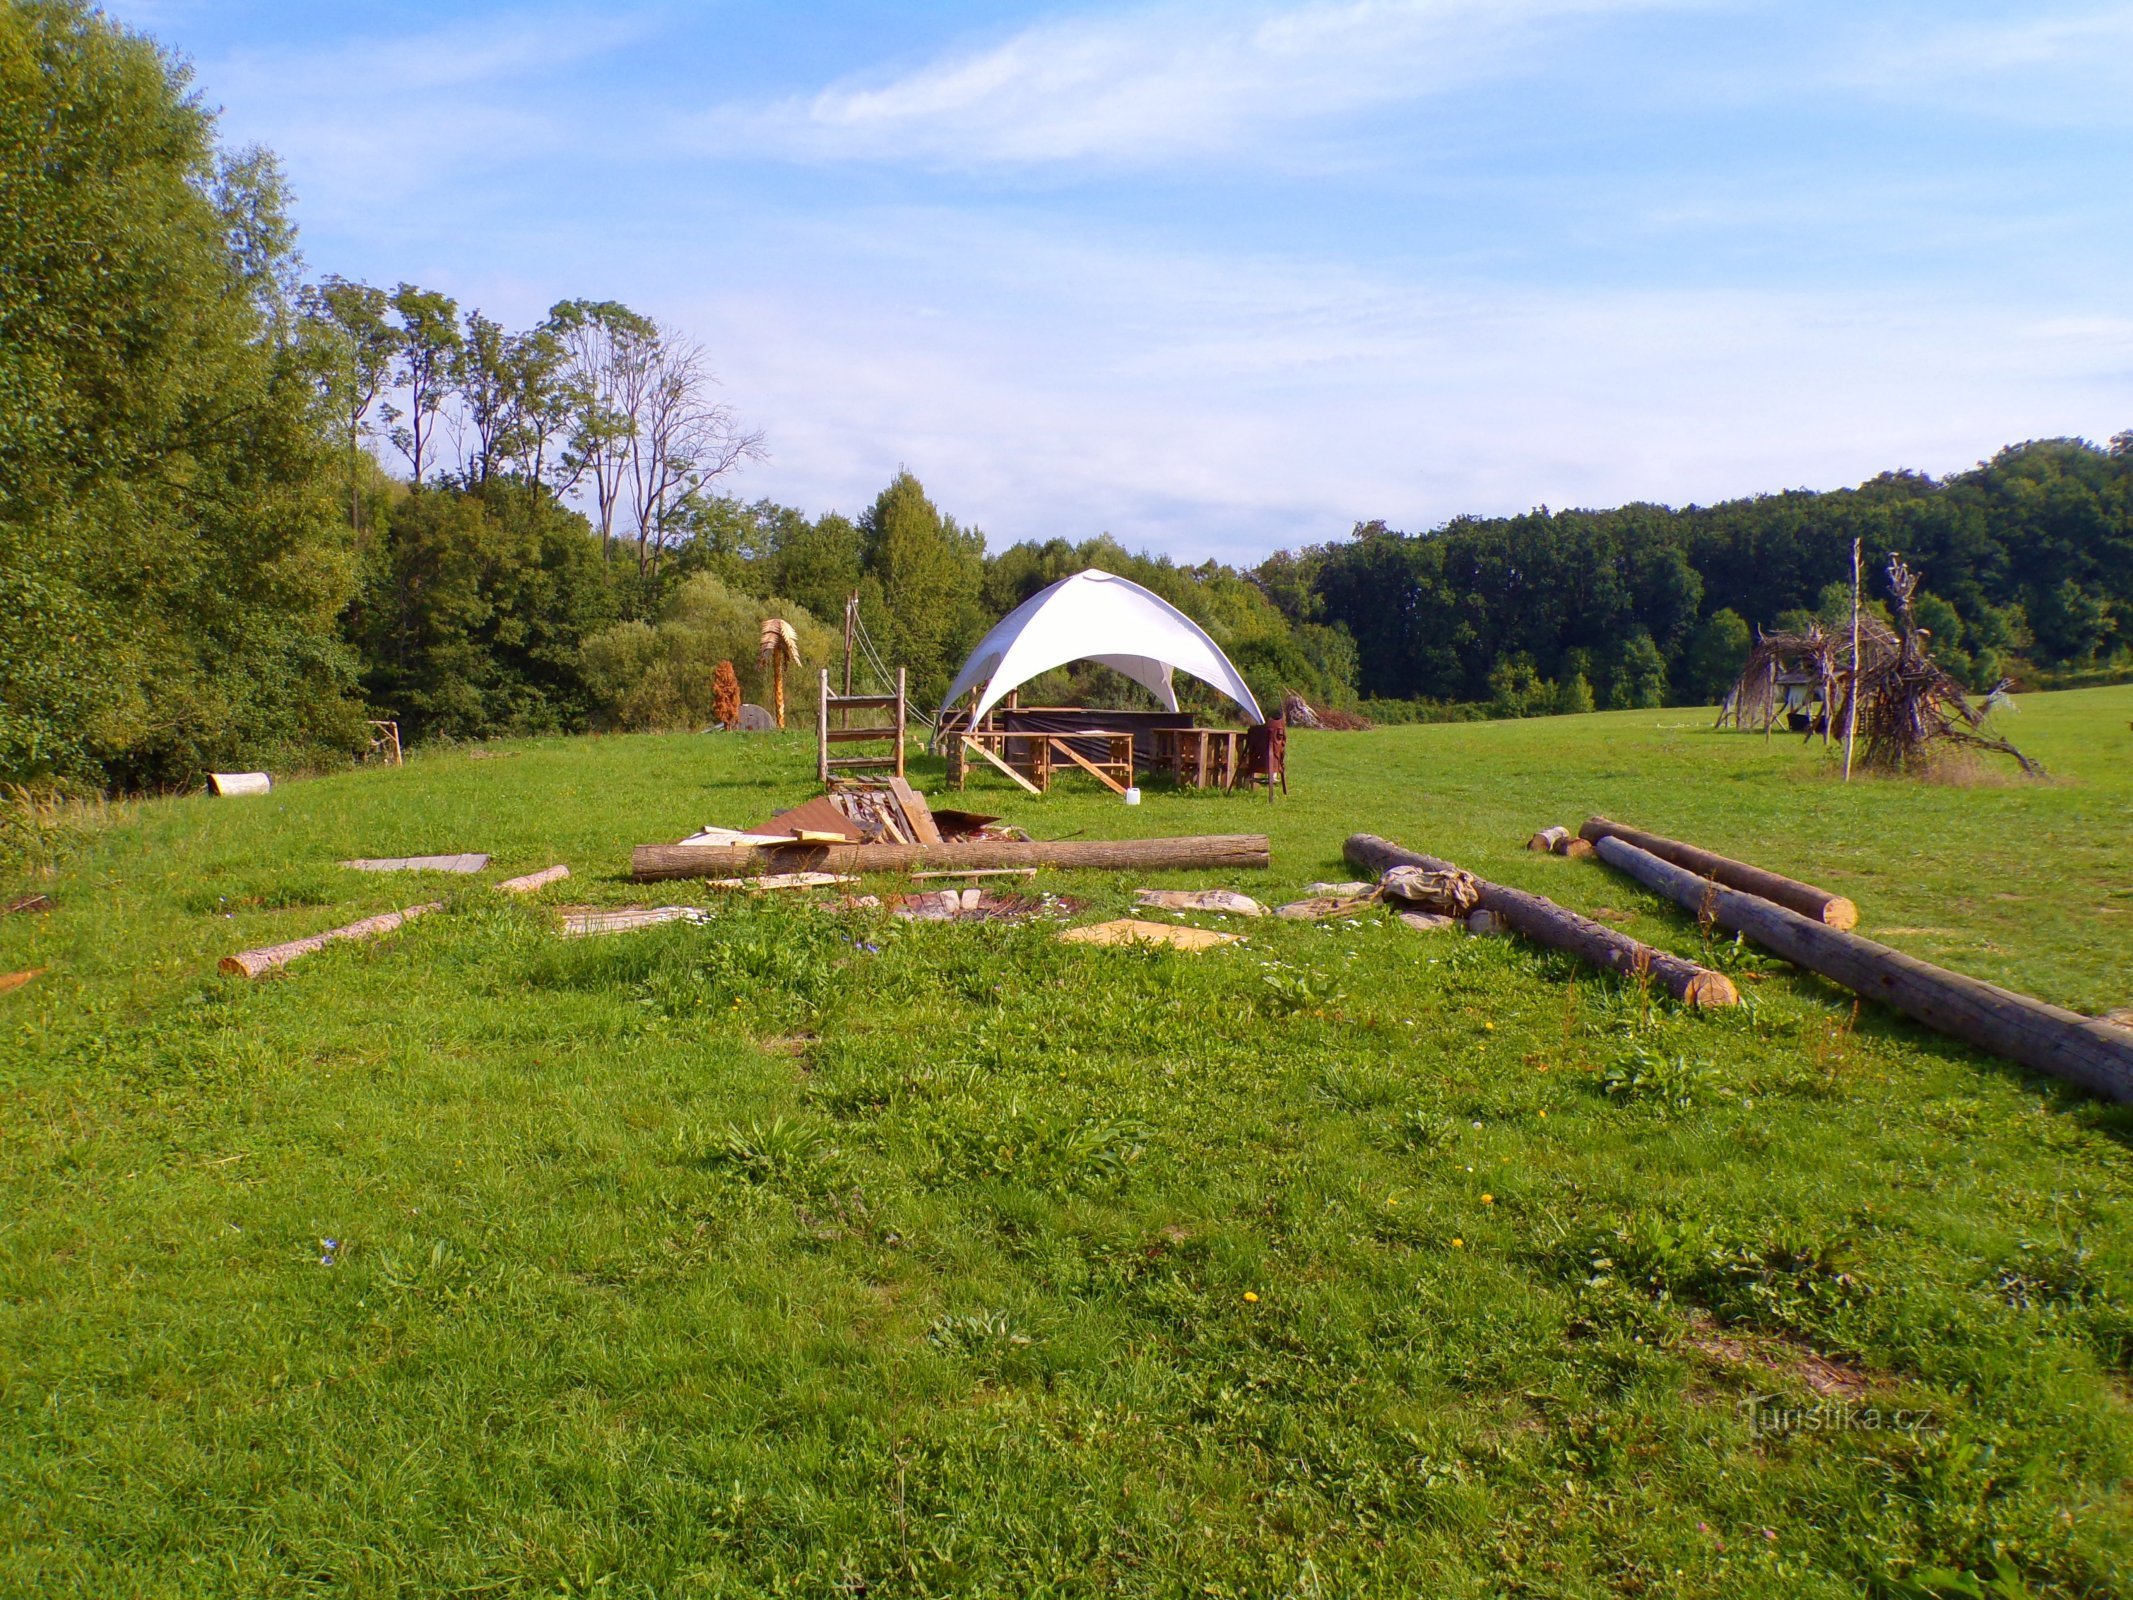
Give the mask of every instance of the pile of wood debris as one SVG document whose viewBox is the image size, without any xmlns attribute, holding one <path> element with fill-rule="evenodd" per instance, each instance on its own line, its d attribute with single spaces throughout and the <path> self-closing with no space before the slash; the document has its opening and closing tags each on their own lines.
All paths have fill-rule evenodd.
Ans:
<svg viewBox="0 0 2133 1600">
<path fill-rule="evenodd" d="M 773 815 L 757 828 L 739 830 L 713 826 L 679 842 L 684 845 L 883 844 L 937 845 L 959 840 L 1029 841 L 1029 834 L 992 816 L 953 810 L 932 810 L 923 795 L 904 778 L 881 779 L 834 778 L 826 792 Z"/>
</svg>

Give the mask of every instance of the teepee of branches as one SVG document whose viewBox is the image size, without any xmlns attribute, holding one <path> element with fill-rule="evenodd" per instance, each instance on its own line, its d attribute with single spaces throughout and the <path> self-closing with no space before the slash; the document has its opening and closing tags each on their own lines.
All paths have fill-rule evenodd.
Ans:
<svg viewBox="0 0 2133 1600">
<path fill-rule="evenodd" d="M 1971 703 L 1960 685 L 1931 659 L 1924 631 L 1916 625 L 1912 604 L 1920 579 L 1899 556 L 1892 554 L 1886 573 L 1899 622 L 1894 651 L 1871 656 L 1862 646 L 1863 666 L 1846 677 L 1836 719 L 1842 725 L 1855 716 L 1866 769 L 1918 776 L 1930 770 L 1939 751 L 1948 746 L 1975 748 L 2012 756 L 2026 774 L 2039 775 L 2038 765 L 1990 729 L 1987 710 Z M 2003 682 L 1988 705 L 2008 686 Z"/>
<path fill-rule="evenodd" d="M 1930 771 L 1937 755 L 1949 747 L 1969 747 L 2009 755 L 2033 776 L 2041 769 L 1989 727 L 1989 710 L 2008 685 L 2003 683 L 1982 707 L 1971 704 L 1960 684 L 1931 659 L 1927 633 L 1917 626 L 1912 610 L 1919 578 L 1898 556 L 1891 555 L 1887 576 L 1898 622 L 1894 628 L 1871 613 L 1858 615 L 1856 659 L 1850 630 L 1834 632 L 1813 621 L 1803 629 L 1761 632 L 1741 675 L 1722 707 L 1717 724 L 1769 732 L 1782 720 L 1796 713 L 1808 738 L 1820 733 L 1826 745 L 1850 727 L 1863 744 L 1862 765 L 1870 770 L 1916 775 Z"/>
<path fill-rule="evenodd" d="M 1721 708 L 1717 724 L 1769 732 L 1795 709 L 1805 714 L 1807 735 L 1821 734 L 1827 745 L 1840 723 L 1834 714 L 1853 674 L 1852 643 L 1846 634 L 1833 633 L 1812 620 L 1803 630 L 1761 631 L 1742 673 Z M 1868 671 L 1899 648 L 1896 634 L 1875 616 L 1860 617 L 1859 654 L 1868 664 Z"/>
</svg>

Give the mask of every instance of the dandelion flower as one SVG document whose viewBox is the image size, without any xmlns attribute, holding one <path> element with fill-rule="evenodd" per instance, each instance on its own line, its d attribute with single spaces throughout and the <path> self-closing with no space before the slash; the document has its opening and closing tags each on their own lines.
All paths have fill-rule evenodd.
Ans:
<svg viewBox="0 0 2133 1600">
<path fill-rule="evenodd" d="M 1464 1244 L 1463 1238 L 1454 1236 L 1451 1243 L 1454 1248 L 1463 1248 Z"/>
<path fill-rule="evenodd" d="M 1481 1196 L 1481 1200 L 1484 1205 L 1493 1205 L 1495 1202 L 1493 1194 L 1485 1193 Z"/>
<path fill-rule="evenodd" d="M 1254 1291 L 1246 1291 L 1243 1296 L 1245 1303 L 1258 1303 L 1259 1297 Z"/>
</svg>

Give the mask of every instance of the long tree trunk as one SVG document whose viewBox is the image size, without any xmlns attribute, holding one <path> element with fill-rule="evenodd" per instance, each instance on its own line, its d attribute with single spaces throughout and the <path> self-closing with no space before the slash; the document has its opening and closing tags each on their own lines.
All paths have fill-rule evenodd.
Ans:
<svg viewBox="0 0 2133 1600">
<path fill-rule="evenodd" d="M 1722 887 L 1618 838 L 1606 838 L 1596 846 L 1601 859 L 1713 924 L 1742 934 L 1795 964 L 1868 998 L 1878 1000 L 1929 1027 L 2000 1056 L 2117 1101 L 2133 1101 L 2133 1031 L 1941 968 L 1857 935 L 1835 929 L 1759 897 Z"/>
<path fill-rule="evenodd" d="M 1699 847 L 1595 816 L 1586 820 L 1579 835 L 1596 846 L 1604 838 L 1617 837 L 1649 853 L 1725 886 L 1764 898 L 1836 929 L 1850 929 L 1858 923 L 1858 908 L 1850 899 Z"/>
<path fill-rule="evenodd" d="M 1738 1003 L 1738 992 L 1728 978 L 1578 915 L 1541 896 L 1477 879 L 1478 907 L 1493 914 L 1518 933 L 1603 968 L 1634 978 L 1649 976 L 1677 1000 L 1699 1007 L 1728 1006 Z M 1348 837 L 1344 851 L 1347 861 L 1360 870 L 1379 875 L 1391 866 L 1409 865 L 1437 872 L 1460 871 L 1447 861 L 1404 848 L 1378 836 L 1359 834 Z"/>
<path fill-rule="evenodd" d="M 970 841 L 939 844 L 804 844 L 756 846 L 685 845 L 639 845 L 632 854 L 631 875 L 640 882 L 792 871 L 898 872 L 916 868 L 1052 867 L 1066 869 L 1140 870 L 1266 868 L 1269 863 L 1269 841 L 1265 835 L 1227 835 L 1098 841 Z"/>
</svg>

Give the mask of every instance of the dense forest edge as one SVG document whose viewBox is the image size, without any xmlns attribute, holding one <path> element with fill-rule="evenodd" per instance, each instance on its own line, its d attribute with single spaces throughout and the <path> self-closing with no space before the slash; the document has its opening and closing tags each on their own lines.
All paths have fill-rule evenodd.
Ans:
<svg viewBox="0 0 2133 1600">
<path fill-rule="evenodd" d="M 1457 519 L 1417 534 L 1374 522 L 1243 568 L 1131 552 L 1110 536 L 992 546 L 901 470 L 856 517 L 742 498 L 732 486 L 767 446 L 719 396 L 707 354 L 686 335 L 611 300 L 568 299 L 532 328 L 510 329 L 434 290 L 305 277 L 284 176 L 267 150 L 225 150 L 182 60 L 72 0 L 0 4 L 0 499 L 0 783 L 87 791 L 193 787 L 210 768 L 331 766 L 367 747 L 367 718 L 395 718 L 408 741 L 708 724 L 715 668 L 729 659 L 758 701 L 757 625 L 773 613 L 795 624 L 807 666 L 838 665 L 845 598 L 856 592 L 868 635 L 928 704 L 991 622 L 1049 582 L 1093 564 L 1140 580 L 1206 626 L 1265 700 L 1285 691 L 1385 722 L 1714 703 L 1737 672 L 1756 630 L 1844 612 L 1853 539 L 1875 574 L 1894 550 L 1925 575 L 1918 611 L 1940 659 L 1971 687 L 2049 687 L 2133 675 L 2133 436 L 2024 442 L 1945 479 L 1897 471 L 1842 491 L 1798 490 L 1682 509 L 1653 505 Z M 1098 699 L 1128 690 L 1095 667 L 1050 674 L 1029 695 Z"/>
</svg>

